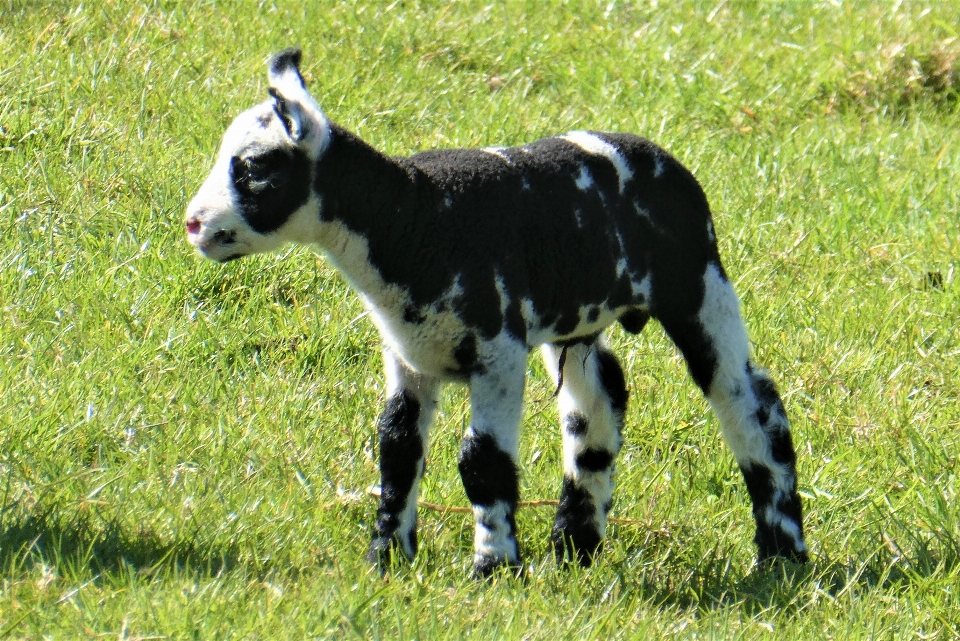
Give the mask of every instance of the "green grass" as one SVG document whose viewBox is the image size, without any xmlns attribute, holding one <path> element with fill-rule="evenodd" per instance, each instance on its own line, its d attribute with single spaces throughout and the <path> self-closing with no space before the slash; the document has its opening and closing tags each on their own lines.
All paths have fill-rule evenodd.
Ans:
<svg viewBox="0 0 960 641">
<path fill-rule="evenodd" d="M 393 2 L 362 7 L 330 2 L 36 2 L 4 0 L 0 16 L 0 638 L 653 638 L 955 638 L 960 635 L 960 105 L 957 72 L 959 5 L 855 2 L 579 3 Z M 303 248 L 217 267 L 190 252 L 183 238 L 182 211 L 209 168 L 221 133 L 233 115 L 265 97 L 265 60 L 292 43 L 303 47 L 306 79 L 330 117 L 392 154 L 432 147 L 519 143 L 574 128 L 634 131 L 660 142 L 696 172 L 711 200 L 725 263 L 740 292 L 758 359 L 775 374 L 793 422 L 813 565 L 757 571 L 746 490 L 712 416 L 659 326 L 638 337 L 612 332 L 632 389 L 612 527 L 604 553 L 592 570 L 557 571 L 547 555 L 551 508 L 525 507 L 518 516 L 527 580 L 470 581 L 472 525 L 465 513 L 422 511 L 420 556 L 382 578 L 363 561 L 376 505 L 365 489 L 377 482 L 373 425 L 383 393 L 376 334 L 353 294 L 320 255 Z M 543 367 L 531 360 L 521 458 L 524 499 L 555 499 L 560 483 L 558 429 Z M 466 506 L 454 461 L 469 415 L 463 390 L 451 386 L 443 398 L 422 498 L 443 506 Z"/>
</svg>

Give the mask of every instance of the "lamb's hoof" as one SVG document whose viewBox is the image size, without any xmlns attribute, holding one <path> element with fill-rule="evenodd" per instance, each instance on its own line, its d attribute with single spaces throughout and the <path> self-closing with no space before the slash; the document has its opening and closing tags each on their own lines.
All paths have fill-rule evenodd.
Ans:
<svg viewBox="0 0 960 641">
<path fill-rule="evenodd" d="M 384 575 L 390 567 L 393 557 L 393 553 L 395 545 L 391 538 L 385 537 L 377 537 L 372 540 L 366 557 L 367 561 L 373 565 Z"/>
<path fill-rule="evenodd" d="M 555 528 L 551 535 L 551 544 L 558 567 L 567 567 L 575 563 L 584 568 L 590 567 L 602 548 L 602 539 L 595 531 L 591 529 L 573 533 Z"/>
<path fill-rule="evenodd" d="M 772 549 L 761 549 L 758 555 L 757 567 L 761 569 L 770 569 L 775 567 L 784 563 L 792 563 L 802 565 L 809 563 L 809 556 L 807 550 L 798 550 L 791 548 L 771 550 Z"/>
<path fill-rule="evenodd" d="M 490 580 L 494 577 L 500 575 L 509 575 L 518 578 L 522 578 L 524 574 L 523 565 L 519 560 L 515 561 L 511 561 L 507 559 L 499 559 L 485 555 L 475 555 L 473 573 L 474 578 L 480 580 Z"/>
</svg>

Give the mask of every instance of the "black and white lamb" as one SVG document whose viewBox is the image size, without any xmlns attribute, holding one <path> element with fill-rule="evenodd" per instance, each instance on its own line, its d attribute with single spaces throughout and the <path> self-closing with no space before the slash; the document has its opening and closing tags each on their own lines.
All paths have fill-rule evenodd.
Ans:
<svg viewBox="0 0 960 641">
<path fill-rule="evenodd" d="M 612 478 L 628 396 L 623 371 L 601 335 L 614 321 L 636 334 L 652 316 L 658 320 L 685 357 L 692 377 L 711 403 L 744 477 L 753 503 L 759 558 L 807 559 L 789 423 L 773 382 L 752 363 L 738 299 L 721 265 L 707 200 L 695 178 L 677 160 L 651 142 L 633 135 L 576 131 L 518 147 L 429 151 L 398 159 L 385 156 L 327 119 L 304 85 L 298 50 L 285 50 L 269 66 L 270 99 L 240 114 L 227 129 L 213 170 L 189 204 L 185 218 L 189 242 L 208 258 L 222 262 L 274 249 L 287 242 L 318 245 L 359 293 L 382 337 L 388 396 L 379 424 L 381 494 L 369 557 L 384 565 L 395 547 L 412 559 L 417 549 L 417 497 L 440 384 L 452 380 L 469 385 L 473 421 L 463 438 L 458 467 L 475 516 L 474 571 L 485 576 L 499 566 L 520 567 L 515 518 L 518 501 L 518 434 L 528 353 L 538 344 L 557 387 L 563 442 L 563 483 L 551 540 L 559 562 L 590 563 L 602 542 L 612 498 Z"/>
</svg>

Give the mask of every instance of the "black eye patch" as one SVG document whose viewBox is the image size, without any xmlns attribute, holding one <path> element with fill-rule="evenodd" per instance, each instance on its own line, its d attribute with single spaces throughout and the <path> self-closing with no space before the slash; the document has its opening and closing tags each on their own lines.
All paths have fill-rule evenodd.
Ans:
<svg viewBox="0 0 960 641">
<path fill-rule="evenodd" d="M 236 192 L 241 215 L 254 231 L 263 234 L 275 231 L 281 227 L 297 209 L 305 203 L 309 196 L 312 171 L 309 160 L 300 149 L 272 149 L 255 155 L 233 156 L 230 165 L 231 181 Z"/>
<path fill-rule="evenodd" d="M 284 170 L 289 164 L 288 154 L 280 150 L 273 150 L 268 152 L 254 156 L 238 157 L 233 158 L 232 165 L 235 180 L 248 184 L 261 181 L 266 181 L 275 176 L 281 178 Z"/>
</svg>

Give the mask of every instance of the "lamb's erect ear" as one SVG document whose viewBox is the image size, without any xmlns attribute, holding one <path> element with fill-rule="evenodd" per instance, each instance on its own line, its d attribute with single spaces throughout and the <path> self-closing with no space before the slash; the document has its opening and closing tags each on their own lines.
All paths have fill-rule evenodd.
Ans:
<svg viewBox="0 0 960 641">
<path fill-rule="evenodd" d="M 268 76 L 270 86 L 268 90 L 274 101 L 274 108 L 283 123 L 290 138 L 296 143 L 312 142 L 316 146 L 323 147 L 329 134 L 329 125 L 318 104 L 306 89 L 305 83 L 299 69 L 301 50 L 291 48 L 281 52 L 270 61 Z"/>
</svg>

